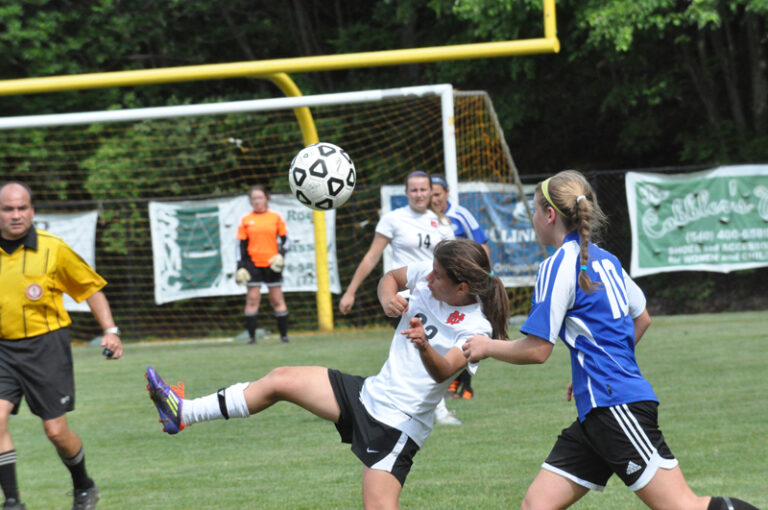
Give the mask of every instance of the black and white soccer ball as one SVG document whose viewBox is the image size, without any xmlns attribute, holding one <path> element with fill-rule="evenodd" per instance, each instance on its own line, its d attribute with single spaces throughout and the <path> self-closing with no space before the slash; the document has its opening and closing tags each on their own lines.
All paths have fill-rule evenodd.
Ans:
<svg viewBox="0 0 768 510">
<path fill-rule="evenodd" d="M 316 210 L 328 210 L 337 208 L 347 202 L 353 192 L 356 181 L 356 170 L 353 162 L 349 155 L 341 148 L 333 144 L 325 142 L 320 142 L 308 146 L 299 151 L 291 163 L 289 171 L 289 183 L 293 194 L 297 200 L 306 206 Z"/>
</svg>

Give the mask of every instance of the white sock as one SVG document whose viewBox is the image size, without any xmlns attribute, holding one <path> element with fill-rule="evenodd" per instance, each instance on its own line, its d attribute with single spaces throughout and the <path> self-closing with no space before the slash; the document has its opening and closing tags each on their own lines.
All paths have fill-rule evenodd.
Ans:
<svg viewBox="0 0 768 510">
<path fill-rule="evenodd" d="M 436 416 L 443 416 L 449 413 L 449 411 L 446 406 L 444 397 L 442 398 L 437 405 L 435 411 Z"/>
<path fill-rule="evenodd" d="M 205 396 L 190 400 L 184 399 L 182 406 L 182 422 L 187 426 L 202 421 L 208 421 L 223 418 L 219 400 L 219 391 Z M 225 388 L 223 391 L 226 408 L 229 418 L 237 418 L 241 417 L 245 418 L 250 416 L 243 392 L 250 383 L 238 383 Z"/>
</svg>

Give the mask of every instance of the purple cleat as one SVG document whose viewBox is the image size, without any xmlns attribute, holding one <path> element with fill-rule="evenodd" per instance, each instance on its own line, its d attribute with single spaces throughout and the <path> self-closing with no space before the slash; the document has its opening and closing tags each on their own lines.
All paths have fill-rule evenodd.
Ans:
<svg viewBox="0 0 768 510">
<path fill-rule="evenodd" d="M 148 366 L 145 376 L 148 382 L 147 388 L 150 396 L 156 407 L 160 417 L 159 421 L 163 426 L 163 431 L 169 434 L 175 434 L 185 428 L 181 418 L 182 400 L 184 397 L 184 384 L 179 381 L 178 386 L 168 385 L 152 366 Z"/>
</svg>

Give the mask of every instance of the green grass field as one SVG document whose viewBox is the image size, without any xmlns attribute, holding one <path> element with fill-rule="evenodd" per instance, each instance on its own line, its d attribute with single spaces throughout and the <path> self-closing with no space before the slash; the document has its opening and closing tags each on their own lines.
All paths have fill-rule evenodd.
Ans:
<svg viewBox="0 0 768 510">
<path fill-rule="evenodd" d="M 107 363 L 94 346 L 74 347 L 78 406 L 68 420 L 85 442 L 88 469 L 102 491 L 101 509 L 312 509 L 361 508 L 361 464 L 339 439 L 333 425 L 289 404 L 279 403 L 262 414 L 245 419 L 198 424 L 173 437 L 163 434 L 145 388 L 144 369 L 150 363 L 171 382 L 185 381 L 187 396 L 199 396 L 235 382 L 257 379 L 275 366 L 316 364 L 366 376 L 375 373 L 386 359 L 392 331 L 383 330 L 317 335 L 293 334 L 290 345 L 268 338 L 254 347 L 231 342 L 128 345 L 124 359 Z M 768 509 L 768 311 L 724 314 L 658 317 L 638 347 L 640 366 L 660 397 L 660 425 L 691 486 L 697 493 L 739 497 Z M 465 423 L 460 427 L 438 426 L 417 456 L 401 497 L 403 509 L 516 509 L 560 430 L 575 418 L 575 407 L 564 399 L 569 373 L 567 349 L 561 343 L 544 366 L 514 366 L 491 360 L 483 361 L 474 380 L 475 399 L 448 403 Z M 44 435 L 41 424 L 24 406 L 10 426 L 18 454 L 18 473 L 22 499 L 30 509 L 61 509 L 71 507 L 69 475 Z M 614 477 L 605 492 L 588 494 L 574 509 L 641 509 L 643 504 Z"/>
</svg>

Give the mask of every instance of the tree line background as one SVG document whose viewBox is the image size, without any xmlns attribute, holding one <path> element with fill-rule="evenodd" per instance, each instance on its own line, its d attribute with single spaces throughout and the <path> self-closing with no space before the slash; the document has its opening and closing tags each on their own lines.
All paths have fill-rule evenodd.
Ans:
<svg viewBox="0 0 768 510">
<path fill-rule="evenodd" d="M 561 53 L 292 75 L 304 94 L 449 82 L 461 90 L 486 90 L 491 96 L 520 174 L 527 183 L 567 167 L 583 170 L 594 178 L 620 179 L 623 171 L 648 168 L 686 169 L 766 161 L 768 137 L 768 0 L 558 0 L 556 6 Z M 543 37 L 541 0 L 386 0 L 363 2 L 324 0 L 255 1 L 251 0 L 97 0 L 82 2 L 71 0 L 0 0 L 0 79 L 35 77 L 373 51 Z M 141 107 L 282 96 L 275 86 L 264 80 L 234 79 L 7 97 L 0 97 L 0 115 L 7 116 Z M 757 282 L 765 276 L 765 269 L 728 275 L 670 274 L 640 282 L 666 312 L 765 307 Z M 41 180 L 36 191 L 37 200 L 61 197 L 61 184 Z M 6 148 L 0 151 L 1 158 L 21 158 Z"/>
</svg>

